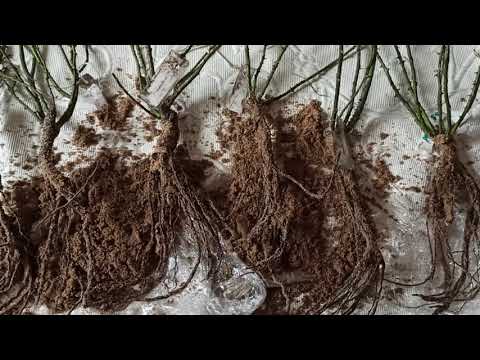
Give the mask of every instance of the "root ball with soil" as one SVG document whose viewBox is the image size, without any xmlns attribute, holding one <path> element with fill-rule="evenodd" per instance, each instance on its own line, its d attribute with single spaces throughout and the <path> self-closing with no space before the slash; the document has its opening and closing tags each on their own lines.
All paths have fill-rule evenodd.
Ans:
<svg viewBox="0 0 480 360">
<path fill-rule="evenodd" d="M 352 313 L 373 283 L 377 284 L 372 307 L 374 313 L 379 297 L 383 271 L 383 259 L 378 249 L 374 229 L 369 219 L 362 199 L 356 187 L 350 153 L 341 153 L 346 148 L 342 127 L 333 124 L 332 128 L 341 131 L 331 131 L 317 101 L 306 107 L 290 124 L 294 130 L 287 134 L 283 129 L 285 123 L 271 116 L 269 104 L 291 94 L 338 64 L 339 68 L 346 57 L 357 54 L 357 62 L 360 57 L 361 47 L 354 47 L 318 72 L 278 96 L 262 98 L 287 47 L 281 47 L 280 54 L 274 63 L 264 86 L 258 91 L 258 75 L 265 59 L 266 45 L 263 50 L 259 66 L 254 75 L 251 69 L 249 47 L 245 46 L 247 68 L 248 96 L 243 103 L 242 114 L 226 111 L 230 122 L 223 140 L 231 150 L 233 163 L 231 170 L 227 212 L 231 226 L 238 231 L 232 243 L 235 251 L 251 266 L 262 274 L 270 288 L 265 313 L 321 313 L 334 307 L 340 313 Z M 354 96 L 341 115 L 346 114 L 344 121 L 350 130 L 359 118 L 368 94 L 375 62 L 373 55 L 369 63 L 368 71 L 358 87 L 354 85 Z M 325 224 L 328 216 L 334 217 L 340 231 L 335 233 L 336 250 L 327 250 L 325 244 L 329 237 L 320 224 Z M 293 297 L 304 297 L 304 304 L 299 306 L 291 304 Z M 337 203 L 333 214 L 328 214 L 327 203 Z M 361 93 L 359 106 L 353 108 L 354 98 Z M 322 170 L 326 168 L 330 175 L 326 177 Z M 293 158 L 286 153 L 294 153 Z M 331 117 L 337 120 L 336 113 Z"/>
<path fill-rule="evenodd" d="M 222 245 L 220 241 L 226 229 L 220 228 L 218 215 L 193 185 L 174 157 L 179 135 L 177 114 L 169 109 L 175 99 L 196 76 L 218 47 L 212 47 L 208 53 L 177 85 L 173 94 L 157 108 L 151 110 L 162 124 L 162 131 L 157 139 L 155 150 L 148 158 L 129 166 L 113 149 L 99 153 L 90 165 L 66 174 L 57 166 L 54 144 L 62 128 L 71 119 L 79 94 L 80 75 L 85 66 L 78 66 L 77 46 L 59 47 L 71 76 L 69 87 L 61 87 L 51 74 L 39 46 L 19 46 L 20 65 L 9 62 L 9 71 L 4 78 L 11 93 L 40 124 L 40 145 L 38 158 L 39 186 L 39 220 L 34 224 L 30 233 L 29 243 L 33 248 L 33 285 L 29 286 L 30 277 L 25 277 L 23 283 L 28 292 L 28 306 L 46 305 L 51 312 L 71 312 L 80 306 L 106 312 L 123 310 L 133 301 L 152 301 L 167 297 L 184 289 L 195 274 L 201 259 L 208 259 L 212 278 L 222 263 Z M 155 298 L 147 298 L 148 293 L 166 279 L 170 257 L 175 254 L 179 242 L 180 226 L 185 224 L 192 233 L 199 250 L 198 259 L 188 280 L 166 295 Z M 55 102 L 58 96 L 68 97 L 68 107 L 62 114 L 58 114 Z M 9 252 L 4 256 L 11 262 L 19 257 L 7 247 Z M 112 109 L 112 102 L 108 112 L 127 116 L 127 111 Z M 27 65 L 27 54 L 31 55 L 31 65 Z M 4 236 L 11 243 L 8 232 Z"/>
</svg>

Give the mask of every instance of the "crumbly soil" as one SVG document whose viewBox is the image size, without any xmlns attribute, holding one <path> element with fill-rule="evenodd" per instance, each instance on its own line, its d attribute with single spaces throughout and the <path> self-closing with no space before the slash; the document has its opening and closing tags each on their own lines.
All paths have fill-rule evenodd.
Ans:
<svg viewBox="0 0 480 360">
<path fill-rule="evenodd" d="M 97 145 L 99 141 L 99 137 L 96 133 L 94 128 L 84 127 L 86 126 L 81 125 L 80 124 L 74 134 L 73 140 L 72 140 L 74 145 L 81 148 L 87 148 L 91 146 Z"/>
<path fill-rule="evenodd" d="M 71 206 L 65 208 L 79 211 L 55 211 L 57 221 L 64 233 L 65 244 L 55 244 L 49 254 L 39 304 L 45 304 L 53 312 L 66 312 L 80 305 L 85 284 L 89 284 L 88 296 L 84 305 L 105 312 L 122 310 L 133 300 L 149 292 L 159 282 L 157 267 L 168 259 L 170 244 L 155 244 L 152 240 L 155 224 L 151 206 L 152 196 L 146 183 L 155 160 L 148 158 L 141 159 L 127 165 L 124 154 L 120 151 L 103 151 L 87 166 L 68 173 L 68 178 L 79 192 Z M 30 245 L 34 253 L 35 290 L 39 289 L 39 277 L 42 255 L 48 241 L 47 222 L 41 222 L 62 204 L 52 197 L 51 184 L 41 177 L 28 182 L 17 182 L 8 193 L 9 202 L 13 204 L 23 232 L 30 240 Z M 198 162 L 190 159 L 186 150 L 179 145 L 176 157 L 180 166 L 194 181 L 194 186 L 200 186 L 211 163 L 207 161 Z M 169 206 L 170 223 L 174 226 L 169 236 L 173 242 L 180 217 L 174 203 Z"/>
<path fill-rule="evenodd" d="M 40 237 L 37 249 L 38 267 L 44 260 L 44 251 L 50 254 L 45 271 L 44 279 L 38 279 L 36 286 L 43 282 L 45 284 L 40 289 L 40 303 L 46 304 L 53 312 L 67 311 L 79 305 L 85 288 L 85 284 L 89 284 L 88 297 L 84 305 L 105 311 L 113 311 L 122 309 L 133 299 L 148 291 L 155 285 L 152 276 L 158 263 L 162 261 L 161 256 L 152 246 L 151 237 L 154 215 L 149 213 L 149 194 L 143 191 L 144 185 L 142 180 L 147 178 L 150 165 L 147 159 L 139 162 L 132 166 L 127 166 L 118 155 L 112 152 L 99 153 L 92 165 L 74 171 L 69 177 L 77 190 L 86 189 L 78 194 L 73 205 L 59 215 L 58 221 L 69 222 L 67 226 L 61 226 L 66 233 L 62 234 L 66 244 L 53 244 L 53 251 L 47 246 L 49 239 L 45 226 L 39 226 L 33 234 Z M 51 197 L 50 185 L 49 181 L 41 181 L 39 194 L 41 218 L 49 216 L 59 205 L 56 199 Z M 82 209 L 77 213 L 70 209 Z"/>
<path fill-rule="evenodd" d="M 388 191 L 392 185 L 400 180 L 400 176 L 394 176 L 387 165 L 384 159 L 379 158 L 374 161 L 373 168 L 376 176 L 373 182 L 377 194 L 380 194 L 384 198 L 388 196 Z"/>
<path fill-rule="evenodd" d="M 106 101 L 108 102 L 99 109 L 88 115 L 89 120 L 93 123 L 96 119 L 102 128 L 113 130 L 126 130 L 127 126 L 127 119 L 135 105 L 132 100 L 125 95 L 121 94 L 118 94 Z"/>
<path fill-rule="evenodd" d="M 226 201 L 222 204 L 229 214 L 230 226 L 237 232 L 236 237 L 232 242 L 234 249 L 242 259 L 259 271 L 270 273 L 272 269 L 279 266 L 280 254 L 284 246 L 281 239 L 283 233 L 291 220 L 293 215 L 292 198 L 281 184 L 281 180 L 275 165 L 276 160 L 274 150 L 275 145 L 271 138 L 271 132 L 275 127 L 274 121 L 263 109 L 253 104 L 241 117 L 234 113 L 229 113 L 231 123 L 224 133 L 224 142 L 232 147 L 231 159 L 233 166 Z M 264 226 L 257 226 L 261 222 Z"/>
<path fill-rule="evenodd" d="M 32 281 L 31 252 L 30 245 L 28 239 L 25 235 L 24 231 L 29 229 L 25 227 L 22 232 L 22 220 L 31 224 L 35 219 L 37 214 L 35 201 L 31 200 L 32 194 L 30 190 L 31 184 L 24 182 L 18 182 L 15 190 L 11 192 L 2 191 L 0 195 L 0 244 L 0 314 L 12 314 L 21 313 L 23 309 L 27 305 L 31 290 Z M 22 204 L 22 211 L 15 211 L 13 204 L 18 203 Z"/>
<path fill-rule="evenodd" d="M 263 314 L 308 313 L 319 304 L 331 299 L 357 264 L 365 245 L 353 240 L 352 219 L 349 215 L 344 191 L 355 186 L 353 177 L 336 169 L 336 155 L 332 137 L 327 135 L 328 129 L 326 118 L 318 102 L 313 101 L 288 119 L 271 119 L 272 137 L 268 138 L 274 142 L 274 157 L 276 165 L 299 182 L 312 193 L 323 196 L 322 200 L 308 195 L 290 180 L 281 176 L 278 184 L 277 211 L 270 224 L 283 224 L 288 221 L 288 236 L 281 257 L 267 268 L 260 269 L 269 285 L 267 301 L 256 313 Z M 264 160 L 269 157 L 262 151 L 265 134 L 251 124 L 236 118 L 226 130 L 219 131 L 221 144 L 230 149 L 233 163 L 231 185 L 224 201 L 224 212 L 240 207 L 232 224 L 244 224 L 236 248 L 237 253 L 252 267 L 265 256 L 258 250 L 265 247 L 264 239 L 252 237 L 249 242 L 244 241 L 249 231 L 264 209 L 264 204 L 258 200 L 266 190 L 265 173 L 270 174 L 268 166 L 272 167 L 272 163 Z M 363 212 L 369 211 L 363 206 Z"/>
</svg>

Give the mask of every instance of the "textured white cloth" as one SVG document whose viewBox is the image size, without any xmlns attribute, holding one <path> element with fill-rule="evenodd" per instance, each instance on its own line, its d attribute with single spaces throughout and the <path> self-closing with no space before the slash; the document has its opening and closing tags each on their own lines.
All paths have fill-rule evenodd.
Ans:
<svg viewBox="0 0 480 360">
<path fill-rule="evenodd" d="M 382 212 L 375 212 L 375 219 L 388 236 L 382 247 L 387 264 L 387 278 L 399 273 L 406 277 L 413 276 L 412 281 L 422 279 L 429 270 L 429 254 L 422 211 L 423 195 L 403 189 L 413 186 L 422 187 L 425 180 L 426 160 L 430 155 L 431 144 L 422 137 L 422 133 L 394 95 L 381 68 L 378 64 L 361 127 L 363 145 L 375 142 L 373 158 L 390 154 L 386 160 L 393 174 L 401 177 L 386 200 L 385 207 L 399 222 L 389 220 Z M 201 74 L 178 100 L 183 108 L 181 125 L 183 141 L 188 145 L 193 155 L 199 157 L 219 148 L 215 132 L 221 123 L 221 109 L 227 102 L 244 55 L 243 46 L 225 45 L 208 63 Z M 32 117 L 24 111 L 20 104 L 9 100 L 7 95 L 0 93 L 0 173 L 5 186 L 8 181 L 32 175 L 21 167 L 37 154 L 34 145 L 38 138 L 38 127 Z M 277 94 L 336 58 L 337 46 L 291 45 L 286 52 L 269 89 L 270 93 Z M 119 90 L 110 75 L 112 70 L 128 88 L 132 88 L 135 67 L 128 45 L 94 46 L 86 71 L 101 82 L 103 91 L 111 93 Z M 480 61 L 474 54 L 475 46 L 453 46 L 450 64 L 449 84 L 454 118 L 463 107 L 462 99 L 469 93 L 475 72 Z M 416 61 L 420 97 L 430 113 L 435 112 L 437 86 L 435 74 L 439 46 L 417 45 L 412 47 Z M 95 148 L 80 151 L 68 143 L 78 125 L 86 121 L 85 114 L 93 110 L 102 99 L 100 89 L 82 95 L 72 121 L 66 125 L 56 144 L 59 152 L 63 153 L 62 162 L 82 154 L 94 155 Z M 479 107 L 476 101 L 466 125 L 460 130 L 459 143 L 463 148 L 459 150 L 470 160 L 474 161 L 472 169 L 479 173 L 480 144 Z M 313 99 L 320 100 L 327 111 L 332 106 L 336 71 L 332 71 L 291 98 L 299 102 L 307 102 Z M 415 288 L 406 290 L 399 300 L 381 299 L 379 314 L 431 313 L 429 308 L 412 309 L 407 307 L 421 303 L 410 294 L 423 291 Z M 126 142 L 114 132 L 98 129 L 105 137 L 97 146 L 123 146 L 135 151 L 144 152 L 149 150 L 150 144 L 142 141 L 141 135 L 132 142 Z M 355 62 L 351 60 L 345 64 L 342 82 L 341 103 L 348 101 Z M 47 55 L 47 62 L 53 66 L 54 76 L 60 80 L 65 69 L 60 54 L 53 46 Z M 392 46 L 381 46 L 380 52 L 395 76 L 401 82 L 400 70 L 394 58 Z M 264 80 L 280 48 L 270 46 L 261 76 Z M 154 57 L 160 61 L 172 48 L 181 49 L 185 46 L 160 46 L 154 46 Z M 259 63 L 262 46 L 251 46 L 253 67 Z M 463 313 L 480 313 L 479 301 L 474 301 L 464 307 Z M 206 49 L 198 49 L 189 54 L 189 62 L 194 63 Z M 144 132 L 143 127 L 132 121 L 135 131 Z M 389 134 L 386 139 L 380 140 L 381 132 Z M 206 313 L 202 307 L 192 313 Z M 408 155 L 411 159 L 404 159 L 402 155 Z"/>
</svg>

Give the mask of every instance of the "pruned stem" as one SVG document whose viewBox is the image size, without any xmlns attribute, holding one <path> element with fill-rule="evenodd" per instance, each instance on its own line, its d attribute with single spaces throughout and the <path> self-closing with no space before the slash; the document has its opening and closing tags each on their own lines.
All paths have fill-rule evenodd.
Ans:
<svg viewBox="0 0 480 360">
<path fill-rule="evenodd" d="M 299 82 L 281 94 L 268 99 L 263 101 L 268 104 L 281 99 L 295 92 L 303 87 L 308 85 L 312 82 L 318 77 L 324 74 L 337 65 L 339 59 L 336 59 L 322 68 L 305 79 Z M 354 50 L 358 47 L 354 46 L 347 50 L 344 54 L 344 58 L 345 60 L 352 56 Z"/>
<path fill-rule="evenodd" d="M 253 87 L 253 92 L 256 93 L 258 77 L 263 66 L 265 60 L 266 54 L 267 45 L 264 45 L 263 48 L 262 52 L 262 56 L 258 67 L 254 76 Z"/>
<path fill-rule="evenodd" d="M 412 103 L 412 102 L 402 95 L 399 89 L 395 84 L 389 70 L 383 60 L 380 54 L 377 51 L 377 56 L 380 63 L 389 82 L 392 89 L 393 89 L 396 96 L 410 113 L 415 121 L 423 131 L 431 137 L 435 136 L 435 131 L 433 126 L 428 116 L 425 116 L 426 112 L 422 106 L 419 102 Z"/>
<path fill-rule="evenodd" d="M 339 45 L 338 52 L 338 62 L 336 78 L 336 83 L 334 100 L 332 114 L 332 129 L 334 129 L 337 121 L 338 105 L 339 98 L 341 86 L 342 68 L 343 68 L 344 54 L 343 45 Z"/>
<path fill-rule="evenodd" d="M 153 56 L 152 51 L 152 46 L 150 45 L 145 45 L 147 53 L 148 58 L 148 62 L 149 74 L 151 80 L 154 76 L 155 72 L 155 68 Z"/>
<path fill-rule="evenodd" d="M 458 120 L 452 128 L 450 134 L 450 135 L 455 134 L 459 127 L 461 127 L 465 119 L 467 114 L 470 110 L 476 98 L 480 84 L 480 64 L 477 70 L 475 80 L 474 80 L 471 93 L 470 94 L 466 105 L 463 111 Z"/>
<path fill-rule="evenodd" d="M 144 76 L 142 72 L 142 68 L 140 64 L 140 62 L 136 49 L 134 45 L 130 45 L 130 48 L 134 58 L 137 70 L 137 74 L 139 81 L 141 81 L 140 79 Z"/>
<path fill-rule="evenodd" d="M 258 98 L 258 99 L 262 99 L 265 94 L 272 79 L 276 71 L 285 52 L 289 45 L 285 45 L 281 47 L 281 51 L 279 55 L 273 65 L 269 75 L 265 84 Z"/>
<path fill-rule="evenodd" d="M 442 99 L 443 93 L 443 63 L 445 47 L 442 45 L 438 61 L 437 80 L 437 108 L 439 124 L 440 131 L 444 133 L 445 129 L 443 115 L 443 97 Z"/>
<path fill-rule="evenodd" d="M 347 120 L 350 116 L 352 111 L 353 111 L 354 103 L 354 99 L 355 99 L 358 92 L 357 87 L 358 80 L 361 67 L 361 52 L 357 50 L 355 73 L 353 82 L 352 87 L 351 98 L 349 104 L 344 108 L 340 114 L 341 118 L 345 110 L 347 110 L 345 117 Z M 362 87 L 363 81 L 362 82 L 359 88 Z"/>
<path fill-rule="evenodd" d="M 412 75 L 412 88 L 415 98 L 418 102 L 418 88 L 417 75 L 413 58 L 410 45 L 406 45 L 407 50 L 407 54 Z"/>
<path fill-rule="evenodd" d="M 71 94 L 70 94 L 66 91 L 60 87 L 60 86 L 51 74 L 41 53 L 40 48 L 36 45 L 32 45 L 31 47 L 33 56 L 34 56 L 40 65 L 43 69 L 45 75 L 48 82 L 51 82 L 52 84 L 61 96 L 70 97 Z M 66 63 L 69 63 L 68 59 Z"/>
<path fill-rule="evenodd" d="M 249 46 L 247 45 L 244 46 L 245 55 L 245 59 L 247 66 L 247 74 L 248 78 L 249 94 L 252 95 L 253 95 L 252 83 L 251 72 L 251 63 Z"/>
<path fill-rule="evenodd" d="M 82 73 L 86 66 L 88 65 L 89 61 L 89 45 L 84 45 L 85 57 L 85 61 L 84 63 L 79 70 L 79 73 Z"/>
<path fill-rule="evenodd" d="M 354 127 L 358 121 L 363 111 L 370 91 L 371 85 L 375 71 L 375 68 L 377 56 L 377 45 L 372 45 L 371 49 L 371 53 L 370 60 L 368 64 L 364 78 L 365 81 L 362 81 L 361 92 L 359 102 L 351 118 L 344 119 L 346 125 L 345 128 L 347 132 L 351 131 Z"/>
<path fill-rule="evenodd" d="M 409 75 L 405 66 L 405 60 L 402 55 L 397 45 L 394 45 L 394 47 L 398 61 L 401 66 L 402 72 L 406 81 L 408 85 L 408 88 L 412 96 L 415 100 L 417 102 L 418 102 L 418 98 L 416 97 L 413 85 Z M 411 64 L 412 67 L 413 62 L 413 58 Z"/>
<path fill-rule="evenodd" d="M 178 81 L 174 87 L 172 94 L 168 96 L 159 104 L 155 106 L 148 104 L 144 105 L 140 100 L 135 98 L 122 84 L 116 75 L 112 74 L 115 80 L 124 93 L 136 104 L 143 110 L 156 119 L 161 119 L 165 118 L 165 112 L 169 110 L 178 96 L 198 75 L 206 63 L 221 46 L 222 45 L 212 45 L 209 49 L 194 66 L 191 70 Z M 184 51 L 184 55 L 191 50 L 192 46 L 188 46 L 190 47 Z"/>
<path fill-rule="evenodd" d="M 161 115 L 151 107 L 151 109 L 148 109 L 137 99 L 126 89 L 115 74 L 111 74 L 116 82 L 123 92 L 136 104 L 146 112 L 150 115 L 156 118 L 160 117 Z"/>
<path fill-rule="evenodd" d="M 187 57 L 186 56 L 191 50 L 193 46 L 194 45 L 189 45 L 184 51 L 180 53 L 180 56 L 183 58 Z"/>
<path fill-rule="evenodd" d="M 443 54 L 444 55 L 442 67 L 443 79 L 443 93 L 446 112 L 446 121 L 447 125 L 446 129 L 448 134 L 450 131 L 452 126 L 451 111 L 451 106 L 449 97 L 448 84 L 449 63 L 450 55 L 450 47 L 447 45 L 443 45 L 444 49 Z"/>
<path fill-rule="evenodd" d="M 206 54 L 202 58 L 187 75 L 184 76 L 185 81 L 180 80 L 183 84 L 179 87 L 176 86 L 172 95 L 168 96 L 165 100 L 164 104 L 165 108 L 170 108 L 176 99 L 191 82 L 198 76 L 205 65 L 212 56 L 216 53 L 218 49 L 220 49 L 221 45 L 215 45 L 210 47 Z"/>
<path fill-rule="evenodd" d="M 37 62 L 35 58 L 32 59 L 32 68 L 33 69 L 29 70 L 26 63 L 26 59 L 23 45 L 19 45 L 19 54 L 23 71 L 32 90 L 37 91 L 34 78 L 36 66 L 36 62 Z M 41 99 L 38 94 L 34 92 L 33 100 L 36 104 L 37 112 L 40 118 L 45 116 L 43 105 Z"/>
</svg>

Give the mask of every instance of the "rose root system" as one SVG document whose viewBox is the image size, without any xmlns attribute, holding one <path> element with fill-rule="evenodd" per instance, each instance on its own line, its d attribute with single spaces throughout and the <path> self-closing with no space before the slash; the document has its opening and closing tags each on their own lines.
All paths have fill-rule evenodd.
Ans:
<svg viewBox="0 0 480 360">
<path fill-rule="evenodd" d="M 20 225 L 14 220 L 15 214 L 6 203 L 3 192 L 0 209 L 0 314 L 10 314 L 21 313 L 27 304 L 30 295 L 32 291 L 32 275 L 31 260 L 29 256 L 28 242 L 20 230 Z"/>
<path fill-rule="evenodd" d="M 261 271 L 269 286 L 267 302 L 258 313 L 320 313 L 333 308 L 340 313 L 353 313 L 361 299 L 367 298 L 375 283 L 371 312 L 375 311 L 380 295 L 383 272 L 383 259 L 377 247 L 375 229 L 369 218 L 368 211 L 356 186 L 353 170 L 344 168 L 338 157 L 334 136 L 326 134 L 328 125 L 318 102 L 313 102 L 287 121 L 290 128 L 284 131 L 274 127 L 275 120 L 260 113 L 248 113 L 235 120 L 225 137 L 232 150 L 233 163 L 229 199 L 232 223 L 236 223 L 239 234 L 234 243 L 235 251 L 250 265 Z"/>
<path fill-rule="evenodd" d="M 285 207 L 287 195 L 281 185 L 281 176 L 276 164 L 275 151 L 276 142 L 275 135 L 277 131 L 273 120 L 262 106 L 250 101 L 240 116 L 234 113 L 230 114 L 231 122 L 226 140 L 232 150 L 232 165 L 230 189 L 227 196 L 230 206 L 228 210 L 228 218 L 237 235 L 233 241 L 233 248 L 238 255 L 252 267 L 269 279 L 280 262 L 282 254 L 286 245 L 288 226 L 293 214 L 292 209 Z"/>
<path fill-rule="evenodd" d="M 35 281 L 35 303 L 47 305 L 50 310 L 57 312 L 71 311 L 79 306 L 89 307 L 108 312 L 122 310 L 134 300 L 152 301 L 167 297 L 184 289 L 192 279 L 201 260 L 206 260 L 211 279 L 218 280 L 223 258 L 224 246 L 228 245 L 222 221 L 215 209 L 197 188 L 186 173 L 181 158 L 176 156 L 178 133 L 176 114 L 162 128 L 153 154 L 147 158 L 127 166 L 121 158 L 112 152 L 101 153 L 90 166 L 75 171 L 71 176 L 65 176 L 56 169 L 51 156 L 45 159 L 43 168 L 46 174 L 42 182 L 40 201 L 42 218 L 35 228 L 44 232 L 37 253 L 37 275 Z M 186 226 L 199 254 L 198 260 L 189 278 L 175 290 L 164 296 L 153 298 L 146 297 L 149 292 L 166 278 L 169 257 L 176 255 L 182 225 Z"/>
<path fill-rule="evenodd" d="M 480 290 L 478 274 L 480 260 L 477 252 L 480 214 L 480 189 L 476 181 L 458 158 L 454 142 L 443 135 L 438 135 L 434 140 L 434 151 L 437 155 L 429 175 L 428 182 L 425 186 L 427 226 L 430 239 L 434 239 L 431 243 L 432 259 L 432 268 L 427 280 L 433 279 L 437 268 L 441 268 L 443 275 L 443 291 L 429 295 L 420 295 L 423 300 L 434 303 L 435 315 L 445 311 L 455 302 L 463 302 L 473 299 Z M 457 250 L 451 243 L 450 229 L 455 220 L 456 214 L 455 205 L 462 205 L 466 208 L 463 235 L 460 246 Z"/>
</svg>

